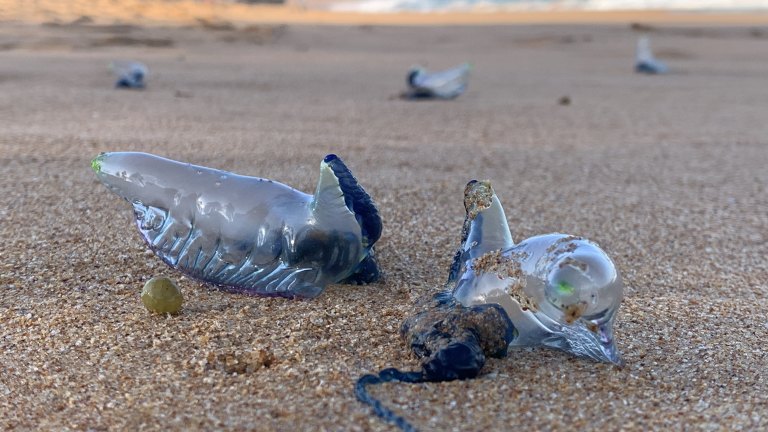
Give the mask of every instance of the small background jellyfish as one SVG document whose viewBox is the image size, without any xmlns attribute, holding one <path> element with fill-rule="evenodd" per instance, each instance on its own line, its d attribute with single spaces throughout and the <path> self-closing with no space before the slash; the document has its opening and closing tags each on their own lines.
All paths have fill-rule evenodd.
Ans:
<svg viewBox="0 0 768 432">
<path fill-rule="evenodd" d="M 642 36 L 637 40 L 636 56 L 635 71 L 639 73 L 652 74 L 664 74 L 668 72 L 668 68 L 667 65 L 655 58 L 651 50 L 649 38 L 646 36 Z"/>
<path fill-rule="evenodd" d="M 115 88 L 132 89 L 144 89 L 146 85 L 146 81 L 149 71 L 145 64 L 134 61 L 115 61 L 110 64 L 110 68 L 117 77 Z"/>
<path fill-rule="evenodd" d="M 467 62 L 457 67 L 439 72 L 430 72 L 422 67 L 415 67 L 410 70 L 406 79 L 409 89 L 403 94 L 403 98 L 410 99 L 428 99 L 432 98 L 445 99 L 453 99 L 459 96 L 467 89 L 469 74 L 471 67 Z"/>
</svg>

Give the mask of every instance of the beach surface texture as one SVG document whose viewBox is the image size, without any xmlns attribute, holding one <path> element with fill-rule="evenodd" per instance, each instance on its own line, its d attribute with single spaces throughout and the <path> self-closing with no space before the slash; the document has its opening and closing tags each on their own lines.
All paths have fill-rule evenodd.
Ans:
<svg viewBox="0 0 768 432">
<path fill-rule="evenodd" d="M 393 431 L 354 398 L 356 378 L 391 366 L 410 371 L 420 366 L 398 334 L 420 298 L 437 292 L 444 283 L 461 234 L 464 184 L 472 179 L 490 179 L 505 208 L 515 241 L 549 231 L 576 234 L 597 242 L 616 262 L 627 286 L 615 330 L 626 365 L 621 369 L 542 349 L 511 350 L 507 359 L 490 359 L 478 379 L 445 383 L 383 385 L 370 388 L 374 395 L 422 430 L 468 431 L 535 430 L 765 430 L 768 426 L 768 384 L 765 379 L 768 295 L 768 30 L 763 19 L 711 14 L 691 20 L 640 14 L 608 19 L 598 13 L 586 21 L 525 24 L 396 26 L 364 22 L 298 24 L 304 18 L 236 20 L 224 12 L 194 14 L 170 21 L 139 9 L 113 14 L 104 0 L 102 12 L 58 11 L 58 2 L 0 2 L 0 430 L 316 430 Z M 376 249 L 384 279 L 368 286 L 331 285 L 320 297 L 305 302 L 226 293 L 176 273 L 148 251 L 135 229 L 131 207 L 100 185 L 89 165 L 92 158 L 104 151 L 142 151 L 210 167 L 276 180 L 311 194 L 323 156 L 338 153 L 375 200 L 385 223 Z M 408 67 L 418 64 L 437 70 L 467 62 L 473 67 L 467 92 L 453 101 L 400 101 Z M 150 315 L 139 300 L 143 284 L 156 275 L 173 278 L 186 299 L 179 316 Z M 143 61 L 150 69 L 145 90 L 117 90 L 107 65 L 120 59 Z M 655 55 L 671 67 L 667 76 L 644 76 L 633 73 L 635 44 L 640 33 L 650 35 Z"/>
</svg>

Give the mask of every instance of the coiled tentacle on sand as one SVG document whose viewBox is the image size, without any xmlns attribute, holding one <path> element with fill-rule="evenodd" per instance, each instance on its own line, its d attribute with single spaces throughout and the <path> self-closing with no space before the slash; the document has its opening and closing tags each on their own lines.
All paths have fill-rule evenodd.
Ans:
<svg viewBox="0 0 768 432">
<path fill-rule="evenodd" d="M 507 353 L 507 346 L 516 336 L 516 330 L 500 305 L 488 304 L 465 307 L 460 304 L 447 292 L 442 292 L 428 299 L 419 306 L 422 311 L 406 319 L 401 329 L 401 336 L 421 361 L 421 371 L 404 372 L 394 368 L 385 369 L 374 375 L 368 374 L 358 379 L 355 388 L 355 393 L 359 401 L 371 407 L 376 415 L 406 431 L 416 431 L 415 427 L 402 417 L 397 415 L 369 393 L 368 386 L 389 382 L 420 383 L 470 379 L 478 376 L 488 357 L 503 358 Z"/>
</svg>

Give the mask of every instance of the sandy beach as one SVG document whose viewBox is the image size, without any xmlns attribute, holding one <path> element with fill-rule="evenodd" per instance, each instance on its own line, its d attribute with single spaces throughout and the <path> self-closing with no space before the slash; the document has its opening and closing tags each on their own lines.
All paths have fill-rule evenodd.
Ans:
<svg viewBox="0 0 768 432">
<path fill-rule="evenodd" d="M 710 14 L 703 21 L 655 19 L 650 15 L 541 24 L 395 26 L 360 21 L 305 24 L 289 20 L 235 20 L 222 16 L 194 15 L 179 21 L 75 12 L 20 15 L 17 2 L 0 5 L 0 379 L 0 430 L 317 430 L 394 431 L 355 399 L 352 386 L 358 377 L 390 366 L 412 371 L 420 365 L 400 338 L 398 329 L 418 299 L 441 289 L 458 242 L 464 214 L 461 194 L 468 179 L 491 179 L 503 203 L 515 240 L 550 232 L 574 233 L 598 242 L 616 261 L 627 285 L 615 332 L 627 366 L 621 369 L 546 350 L 511 350 L 507 359 L 489 359 L 482 375 L 475 380 L 414 385 L 388 384 L 372 388 L 375 395 L 422 430 L 758 430 L 768 428 L 768 383 L 765 379 L 768 293 L 768 30 L 764 19 Z M 341 156 L 376 202 L 386 225 L 376 250 L 386 277 L 368 286 L 331 285 L 319 298 L 305 302 L 225 293 L 180 275 L 147 251 L 133 225 L 131 208 L 96 181 L 89 160 L 103 151 L 142 151 L 238 173 L 273 179 L 311 193 L 322 157 L 331 152 Z M 474 65 L 468 92 L 456 100 L 412 102 L 397 99 L 411 64 L 439 69 L 467 61 Z M 138 297 L 144 282 L 159 274 L 175 278 L 186 297 L 183 313 L 174 317 L 149 315 Z M 634 46 L 639 34 L 633 21 L 650 34 L 655 52 L 673 71 L 667 76 L 642 76 L 632 73 Z M 136 59 L 150 66 L 149 86 L 143 91 L 117 91 L 107 65 L 118 59 Z"/>
</svg>

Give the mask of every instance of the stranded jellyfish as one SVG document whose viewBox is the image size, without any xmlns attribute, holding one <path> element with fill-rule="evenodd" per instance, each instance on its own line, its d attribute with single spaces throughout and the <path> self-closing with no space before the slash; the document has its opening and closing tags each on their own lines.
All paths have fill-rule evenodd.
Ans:
<svg viewBox="0 0 768 432">
<path fill-rule="evenodd" d="M 410 70 L 406 79 L 409 89 L 402 96 L 407 99 L 421 99 L 425 98 L 454 99 L 463 93 L 467 87 L 470 69 L 470 65 L 466 63 L 454 68 L 437 72 L 430 72 L 421 67 L 415 67 Z"/>
<path fill-rule="evenodd" d="M 382 222 L 373 202 L 340 158 L 334 155 L 327 155 L 320 165 L 320 177 L 314 195 L 307 194 L 272 180 L 245 176 L 171 160 L 145 153 L 117 152 L 101 154 L 92 161 L 92 167 L 100 181 L 110 190 L 131 204 L 139 233 L 151 250 L 170 266 L 194 278 L 237 291 L 261 295 L 310 298 L 319 295 L 327 284 L 340 282 L 365 283 L 375 281 L 379 274 L 372 247 L 381 235 Z"/>
<path fill-rule="evenodd" d="M 407 319 L 401 328 L 401 335 L 421 362 L 421 371 L 405 372 L 392 368 L 360 377 L 355 388 L 357 399 L 373 408 L 374 414 L 406 431 L 416 430 L 409 422 L 386 407 L 368 393 L 368 386 L 388 382 L 415 383 L 473 378 L 478 376 L 488 357 L 505 357 L 509 352 L 507 347 L 542 346 L 557 349 L 578 356 L 620 365 L 621 361 L 613 336 L 612 326 L 623 295 L 623 285 L 614 263 L 596 244 L 580 237 L 563 234 L 536 235 L 515 245 L 500 202 L 489 182 L 472 181 L 466 185 L 464 201 L 466 215 L 459 247 L 450 270 L 446 289 L 421 302 L 416 313 Z"/>
</svg>

